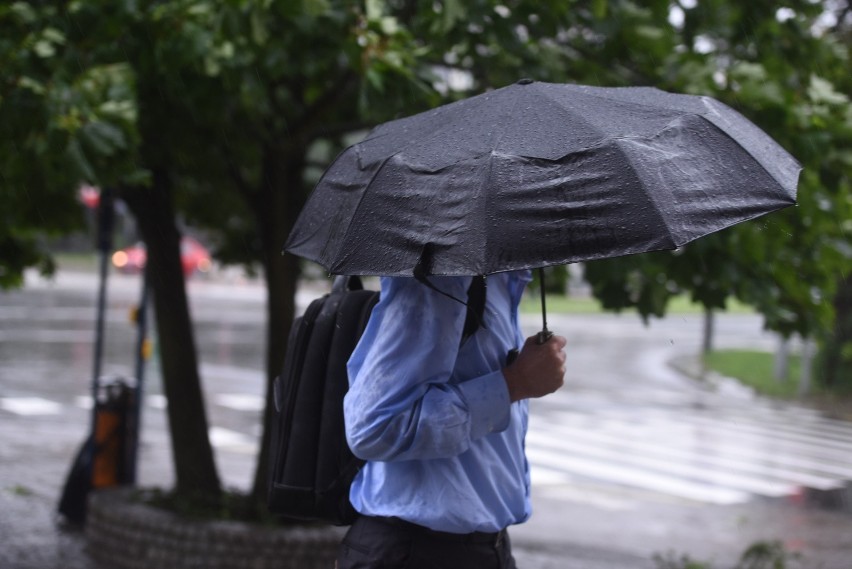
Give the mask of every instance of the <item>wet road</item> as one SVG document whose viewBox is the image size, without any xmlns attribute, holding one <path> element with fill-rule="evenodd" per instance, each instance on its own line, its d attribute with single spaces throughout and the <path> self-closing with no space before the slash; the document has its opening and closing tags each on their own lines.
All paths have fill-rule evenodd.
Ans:
<svg viewBox="0 0 852 569">
<path fill-rule="evenodd" d="M 634 315 L 549 316 L 551 328 L 568 337 L 569 369 L 563 391 L 534 403 L 527 449 L 533 469 L 534 518 L 512 532 L 524 567 L 652 567 L 652 553 L 674 550 L 705 560 L 729 561 L 755 540 L 778 539 L 789 549 L 804 552 L 808 567 L 852 569 L 852 515 L 841 508 L 852 473 L 852 425 L 795 406 L 768 403 L 730 381 L 693 381 L 671 367 L 673 360 L 689 367 L 700 349 L 701 317 L 674 316 L 645 327 Z M 0 453 L 0 539 L 28 540 L 27 529 L 14 514 L 39 497 L 38 517 L 49 519 L 68 466 L 87 430 L 96 282 L 92 275 L 65 273 L 54 284 L 32 279 L 25 290 L 0 294 L 0 427 L 4 440 Z M 189 287 L 213 441 L 221 476 L 230 487 L 247 488 L 253 473 L 262 401 L 263 291 L 257 285 L 233 279 L 227 282 L 192 280 Z M 131 376 L 135 331 L 127 317 L 139 294 L 136 277 L 110 276 L 103 374 Z M 172 476 L 158 368 L 152 364 L 147 371 L 139 477 L 142 485 L 170 486 Z M 732 314 L 718 318 L 716 345 L 772 349 L 776 339 L 762 332 L 759 317 Z M 5 559 L 0 549 L 0 567 L 41 567 L 36 556 L 31 563 Z M 532 316 L 522 319 L 527 332 L 534 333 L 539 318 Z M 303 292 L 302 303 L 318 292 Z M 818 498 L 830 507 L 814 507 Z"/>
</svg>

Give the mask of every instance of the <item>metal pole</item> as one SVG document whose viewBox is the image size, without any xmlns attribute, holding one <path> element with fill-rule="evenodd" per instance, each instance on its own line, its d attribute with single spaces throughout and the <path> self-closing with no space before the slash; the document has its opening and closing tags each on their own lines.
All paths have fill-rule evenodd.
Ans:
<svg viewBox="0 0 852 569">
<path fill-rule="evenodd" d="M 112 192 L 109 188 L 105 188 L 100 192 L 97 216 L 97 226 L 96 247 L 100 253 L 99 284 L 96 313 L 93 371 L 91 386 L 92 407 L 91 418 L 91 435 L 89 439 L 90 449 L 87 478 L 92 481 L 92 470 L 97 452 L 97 442 L 96 438 L 98 413 L 97 406 L 102 366 L 104 327 L 108 269 L 110 256 L 112 249 L 112 236 L 114 224 L 114 197 Z"/>
<path fill-rule="evenodd" d="M 147 319 L 149 292 L 147 272 L 143 269 L 142 280 L 142 288 L 139 302 L 136 313 L 137 334 L 135 372 L 136 382 L 135 397 L 133 402 L 131 446 L 128 455 L 128 469 L 126 483 L 135 484 L 137 476 L 138 452 L 142 429 L 142 403 L 144 396 L 144 379 L 147 337 Z"/>
<path fill-rule="evenodd" d="M 103 346 L 104 318 L 106 302 L 106 285 L 110 255 L 112 248 L 112 236 L 114 221 L 114 200 L 111 190 L 105 188 L 101 193 L 99 202 L 96 245 L 100 255 L 99 286 L 96 313 L 96 323 L 94 351 L 94 361 L 92 383 L 92 389 L 93 401 L 96 400 L 101 369 Z"/>
<path fill-rule="evenodd" d="M 99 200 L 97 231 L 97 248 L 100 254 L 100 272 L 98 298 L 97 300 L 93 371 L 91 390 L 93 401 L 93 409 L 97 399 L 102 366 L 104 327 L 108 269 L 110 256 L 112 249 L 112 236 L 114 224 L 114 198 L 111 190 L 107 188 L 102 191 Z M 93 411 L 93 425 L 95 414 Z"/>
</svg>

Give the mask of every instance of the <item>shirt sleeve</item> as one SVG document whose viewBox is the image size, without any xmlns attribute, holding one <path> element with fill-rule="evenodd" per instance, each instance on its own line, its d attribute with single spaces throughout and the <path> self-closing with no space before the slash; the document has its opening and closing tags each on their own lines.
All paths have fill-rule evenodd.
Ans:
<svg viewBox="0 0 852 569">
<path fill-rule="evenodd" d="M 349 361 L 350 388 L 343 402 L 348 443 L 356 456 L 366 460 L 384 461 L 454 457 L 466 451 L 473 440 L 505 429 L 509 424 L 510 404 L 508 390 L 501 369 L 496 369 L 482 376 L 459 381 L 451 381 L 459 349 L 466 310 L 464 305 L 435 291 L 411 278 L 389 277 L 383 279 L 380 301 L 375 307 L 366 330 Z M 470 277 L 433 277 L 429 280 L 440 290 L 460 300 L 466 300 Z"/>
</svg>

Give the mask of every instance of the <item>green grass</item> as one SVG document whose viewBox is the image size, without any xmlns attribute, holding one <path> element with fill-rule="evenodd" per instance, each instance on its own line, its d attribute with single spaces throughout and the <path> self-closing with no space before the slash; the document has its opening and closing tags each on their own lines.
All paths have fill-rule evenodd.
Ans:
<svg viewBox="0 0 852 569">
<path fill-rule="evenodd" d="M 591 297 L 575 297 L 563 295 L 554 295 L 548 294 L 546 298 L 547 309 L 548 313 L 559 314 L 596 314 L 605 312 L 599 301 Z M 672 299 L 667 308 L 667 314 L 701 314 L 704 310 L 701 305 L 693 302 L 686 296 L 680 296 Z M 541 307 L 540 298 L 536 295 L 527 293 L 521 303 L 520 310 L 524 313 L 541 313 Z M 755 312 L 752 308 L 739 302 L 731 301 L 728 305 L 726 313 L 750 313 Z M 635 308 L 622 311 L 629 313 L 636 313 Z"/>
<path fill-rule="evenodd" d="M 60 270 L 92 271 L 97 270 L 99 263 L 99 255 L 95 253 L 73 253 L 64 252 L 55 254 L 56 267 Z"/>
<path fill-rule="evenodd" d="M 820 383 L 817 371 L 814 370 L 809 392 L 803 398 L 798 394 L 801 372 L 801 358 L 797 355 L 790 355 L 788 365 L 788 377 L 780 382 L 774 376 L 774 353 L 745 350 L 730 349 L 715 351 L 705 356 L 705 363 L 708 369 L 737 380 L 744 384 L 754 388 L 757 393 L 771 397 L 790 400 L 797 399 L 813 404 L 834 415 L 852 421 L 852 385 L 846 383 L 830 387 Z"/>
<path fill-rule="evenodd" d="M 788 378 L 779 382 L 774 376 L 774 354 L 756 351 L 731 349 L 715 351 L 705 356 L 705 363 L 709 369 L 728 377 L 734 378 L 746 385 L 753 387 L 758 393 L 769 396 L 786 399 L 796 398 L 801 370 L 801 358 L 793 354 L 789 358 Z"/>
<path fill-rule="evenodd" d="M 801 554 L 786 550 L 783 543 L 779 541 L 763 541 L 754 543 L 743 552 L 738 563 L 730 569 L 791 569 L 803 567 L 800 563 L 802 558 Z M 665 554 L 655 554 L 653 558 L 658 569 L 714 569 L 715 566 L 707 562 L 698 561 L 685 554 L 678 555 L 672 551 Z"/>
</svg>

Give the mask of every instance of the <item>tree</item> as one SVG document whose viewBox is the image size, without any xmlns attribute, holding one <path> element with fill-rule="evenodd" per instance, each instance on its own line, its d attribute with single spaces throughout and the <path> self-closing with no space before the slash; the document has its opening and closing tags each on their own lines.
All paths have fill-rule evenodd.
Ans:
<svg viewBox="0 0 852 569">
<path fill-rule="evenodd" d="M 2 259 L 4 284 L 20 284 L 23 266 L 39 263 L 49 270 L 52 262 L 39 238 L 45 233 L 69 231 L 82 225 L 82 209 L 75 203 L 77 186 L 83 182 L 114 188 L 131 207 L 148 244 L 148 271 L 156 308 L 166 394 L 171 403 L 169 407 L 178 490 L 185 493 L 202 492 L 215 495 L 220 489 L 208 437 L 179 256 L 179 241 L 171 199 L 171 175 L 167 155 L 161 151 L 157 121 L 170 111 L 166 105 L 138 105 L 140 99 L 148 103 L 156 97 L 143 97 L 156 88 L 156 78 L 143 74 L 147 51 L 137 43 L 134 50 L 119 52 L 117 41 L 133 23 L 117 15 L 106 2 L 72 2 L 58 5 L 48 2 L 18 2 L 0 7 L 0 23 L 4 31 L 0 52 L 5 71 L 0 100 L 0 130 L 5 224 L 2 236 L 4 252 Z"/>
<path fill-rule="evenodd" d="M 281 249 L 308 190 L 309 153 L 320 138 L 339 146 L 337 138 L 367 124 L 362 81 L 366 67 L 364 53 L 374 39 L 358 45 L 373 25 L 358 7 L 309 2 L 297 4 L 250 2 L 174 2 L 129 12 L 126 17 L 138 24 L 140 37 L 156 38 L 144 59 L 133 65 L 139 82 L 149 78 L 156 87 L 139 95 L 140 111 L 147 105 L 164 111 L 142 135 L 143 144 L 150 139 L 162 159 L 183 210 L 188 220 L 208 227 L 220 237 L 220 258 L 260 265 L 268 289 L 267 350 L 266 375 L 267 397 L 264 424 L 269 424 L 272 412 L 271 383 L 282 368 L 288 330 L 294 314 L 294 299 L 299 271 L 298 259 L 281 255 Z M 264 434 L 253 493 L 260 503 L 266 492 L 268 433 Z M 307 45 L 314 46 L 309 57 L 292 57 Z M 394 42 L 394 33 L 389 33 L 386 41 Z M 174 116 L 183 118 L 175 125 Z"/>
<path fill-rule="evenodd" d="M 44 274 L 53 273 L 54 264 L 45 244 L 45 236 L 67 234 L 84 226 L 83 211 L 76 199 L 77 186 L 90 175 L 95 166 L 83 155 L 92 150 L 100 161 L 97 166 L 106 179 L 127 165 L 126 152 L 135 143 L 122 129 L 132 124 L 134 117 L 129 101 L 130 87 L 127 67 L 120 65 L 104 65 L 81 69 L 68 59 L 65 49 L 67 38 L 59 8 L 49 3 L 13 2 L 0 5 L 0 68 L 4 69 L 0 82 L 0 288 L 16 287 L 23 283 L 23 270 L 37 265 Z"/>
<path fill-rule="evenodd" d="M 218 488 L 206 434 L 195 353 L 182 281 L 175 274 L 178 235 L 174 214 L 210 229 L 220 259 L 261 267 L 268 288 L 266 389 L 280 370 L 301 263 L 279 252 L 312 184 L 339 149 L 378 122 L 529 77 L 601 85 L 638 84 L 716 96 L 751 117 L 805 163 L 799 208 L 705 238 L 679 251 L 589 264 L 586 276 L 609 308 L 638 306 L 643 315 L 662 314 L 670 297 L 685 291 L 709 307 L 720 307 L 731 294 L 757 305 L 773 329 L 816 333 L 830 325 L 834 310 L 824 299 L 834 298 L 843 264 L 849 257 L 849 161 L 848 44 L 838 41 L 839 31 L 813 32 L 823 7 L 804 0 L 781 3 L 764 0 L 744 6 L 729 0 L 687 3 L 586 0 L 439 2 L 311 0 L 289 2 L 202 0 L 126 3 L 78 0 L 60 10 L 35 3 L 36 20 L 22 24 L 20 4 L 2 13 L 19 27 L 0 48 L 14 62 L 17 46 L 29 46 L 18 77 L 44 77 L 43 121 L 16 125 L 12 141 L 55 132 L 59 141 L 47 151 L 29 150 L 33 164 L 56 164 L 67 185 L 46 184 L 68 201 L 74 179 L 113 185 L 132 208 L 148 245 L 163 347 L 163 361 L 176 461 L 201 449 L 200 470 L 210 471 L 198 488 Z M 253 492 L 259 500 L 265 491 L 267 440 L 264 436 Z M 178 464 L 180 488 L 193 487 L 193 458 Z M 4 88 L 0 113 L 18 113 L 24 100 L 9 99 Z M 86 102 L 62 113 L 47 103 L 70 99 Z M 31 231 L 32 222 L 12 219 L 16 231 Z M 54 56 L 43 57 L 49 50 L 27 35 L 50 40 Z M 13 170 L 16 188 L 24 187 L 24 172 Z M 15 150 L 0 145 L 0 160 L 8 160 Z M 15 89 L 32 89 L 29 81 L 17 79 Z"/>
<path fill-rule="evenodd" d="M 713 95 L 749 116 L 800 160 L 804 167 L 799 186 L 799 207 L 727 230 L 689 245 L 681 251 L 592 264 L 586 272 L 596 292 L 610 309 L 636 305 L 644 316 L 663 315 L 668 298 L 685 291 L 709 308 L 722 308 L 731 294 L 756 307 L 766 318 L 766 326 L 787 336 L 796 333 L 829 341 L 836 311 L 830 300 L 842 292 L 842 280 L 852 257 L 852 234 L 846 221 L 850 216 L 849 145 L 851 111 L 849 102 L 848 43 L 839 42 L 838 29 L 821 30 L 817 22 L 825 17 L 824 6 L 807 2 L 784 3 L 764 2 L 736 5 L 725 2 L 702 2 L 690 9 L 681 9 L 683 21 L 669 26 L 677 35 L 677 42 L 657 72 L 656 84 L 675 90 Z M 838 369 L 836 359 L 827 371 Z"/>
</svg>

